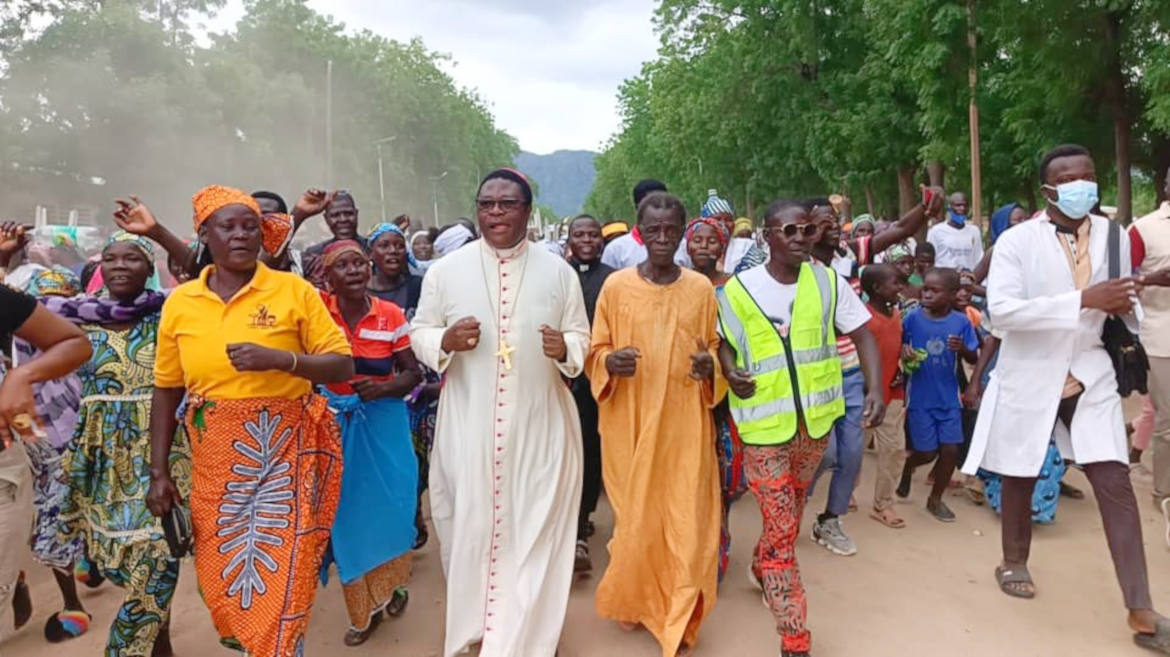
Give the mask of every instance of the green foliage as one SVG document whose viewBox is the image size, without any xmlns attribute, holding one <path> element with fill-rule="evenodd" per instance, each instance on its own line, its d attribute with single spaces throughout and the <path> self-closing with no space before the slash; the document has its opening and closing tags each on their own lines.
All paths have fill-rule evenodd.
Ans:
<svg viewBox="0 0 1170 657">
<path fill-rule="evenodd" d="M 291 205 L 306 187 L 347 187 L 358 200 L 367 226 L 380 219 L 377 139 L 395 137 L 382 146 L 387 215 L 432 216 L 432 176 L 449 172 L 436 186 L 442 223 L 469 210 L 480 173 L 511 162 L 518 151 L 516 141 L 496 128 L 483 103 L 474 93 L 458 88 L 440 67 L 446 56 L 428 50 L 419 39 L 404 44 L 364 31 L 356 33 L 309 8 L 304 0 L 251 0 L 234 32 L 213 37 L 208 47 L 199 46 L 186 21 L 222 6 L 223 0 L 21 2 L 0 14 L 0 158 L 6 173 L 0 177 L 0 210 L 28 219 L 33 204 L 62 199 L 74 205 L 90 204 L 106 215 L 112 196 L 138 193 L 175 226 L 186 230 L 190 195 L 205 184 L 218 183 L 280 192 Z M 326 164 L 326 61 L 332 60 L 332 166 Z M 44 30 L 33 30 L 36 17 L 52 18 Z M 92 176 L 106 180 L 103 187 L 88 183 Z M 21 173 L 7 176 L 10 165 Z"/>
<path fill-rule="evenodd" d="M 630 216 L 630 190 L 638 177 L 660 177 L 695 210 L 708 186 L 734 200 L 741 214 L 776 197 L 841 192 L 852 196 L 855 209 L 865 209 L 867 193 L 879 215 L 896 216 L 900 205 L 898 171 L 907 172 L 902 191 L 915 198 L 929 162 L 946 172 L 947 188 L 966 191 L 970 184 L 968 107 L 969 91 L 968 3 L 964 0 L 660 0 L 655 22 L 662 40 L 659 56 L 619 90 L 623 126 L 597 160 L 597 180 L 586 207 L 606 218 Z M 984 212 L 1007 200 L 1033 201 L 1037 185 L 1035 166 L 1042 151 L 1063 142 L 1081 143 L 1093 150 L 1105 192 L 1116 189 L 1115 116 L 1131 129 L 1129 166 L 1141 173 L 1170 166 L 1170 4 L 1153 0 L 979 0 L 975 3 L 978 44 L 974 66 L 978 75 Z M 1120 69 L 1120 91 L 1110 86 L 1113 69 Z M 1150 185 L 1150 175 L 1134 182 Z"/>
</svg>

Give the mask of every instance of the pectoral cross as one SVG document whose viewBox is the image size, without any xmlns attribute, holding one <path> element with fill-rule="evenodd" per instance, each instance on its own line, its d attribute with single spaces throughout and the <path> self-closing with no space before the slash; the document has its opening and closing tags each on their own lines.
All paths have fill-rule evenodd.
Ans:
<svg viewBox="0 0 1170 657">
<path fill-rule="evenodd" d="M 512 360 L 511 356 L 515 349 L 515 348 L 507 344 L 506 338 L 501 338 L 500 342 L 500 346 L 498 350 L 494 355 L 503 360 L 505 369 L 509 371 L 512 369 Z"/>
</svg>

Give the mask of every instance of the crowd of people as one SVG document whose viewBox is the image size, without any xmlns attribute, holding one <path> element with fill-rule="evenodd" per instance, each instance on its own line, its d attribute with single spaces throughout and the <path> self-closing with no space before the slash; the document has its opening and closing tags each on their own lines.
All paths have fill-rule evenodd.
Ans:
<svg viewBox="0 0 1170 657">
<path fill-rule="evenodd" d="M 290 210 L 280 195 L 211 185 L 194 194 L 192 239 L 173 234 L 137 196 L 117 201 L 115 233 L 87 260 L 67 240 L 45 247 L 19 222 L 0 223 L 0 329 L 9 363 L 0 392 L 0 604 L 19 629 L 33 618 L 33 601 L 21 567 L 27 551 L 54 575 L 64 606 L 45 620 L 44 638 L 55 644 L 81 636 L 92 623 L 77 586 L 123 588 L 125 600 L 110 624 L 106 656 L 169 656 L 170 613 L 183 558 L 192 557 L 199 590 L 223 645 L 256 656 L 301 656 L 318 583 L 337 573 L 350 621 L 341 642 L 355 647 L 407 608 L 413 551 L 428 543 L 427 501 L 447 586 L 444 653 L 520 657 L 556 655 L 574 575 L 592 570 L 593 515 L 603 490 L 614 515 L 606 568 L 596 588 L 596 611 L 627 630 L 652 633 L 666 657 L 692 653 L 728 570 L 730 507 L 749 490 L 762 515 L 748 573 L 775 620 L 782 657 L 809 656 L 812 644 L 796 547 L 811 489 L 827 473 L 826 505 L 806 529 L 812 540 L 837 556 L 859 552 L 843 521 L 859 505 L 856 490 L 867 444 L 877 452 L 870 518 L 893 531 L 907 526 L 894 500 L 909 497 L 917 468 L 929 467 L 925 511 L 942 523 L 957 519 L 944 496 L 950 488 L 1002 515 L 1002 558 L 993 573 L 1004 594 L 1029 599 L 1038 593 L 1028 567 L 1033 522 L 1054 522 L 1059 496 L 1084 497 L 1061 479 L 1070 467 L 1082 468 L 1096 496 L 1136 644 L 1170 655 L 1170 622 L 1153 609 L 1130 463 L 1152 447 L 1156 505 L 1170 519 L 1170 201 L 1124 230 L 1100 211 L 1094 164 L 1088 150 L 1066 144 L 1047 153 L 1038 167 L 1045 207 L 1032 212 L 1013 202 L 993 213 L 986 241 L 962 194 L 924 186 L 921 200 L 894 222 L 852 213 L 848 198 L 775 199 L 753 223 L 712 189 L 696 218 L 659 180 L 633 186 L 634 225 L 582 215 L 565 221 L 562 241 L 530 230 L 533 188 L 523 173 L 504 167 L 485 176 L 474 200 L 477 218 L 419 231 L 405 214 L 361 233 L 357 201 L 345 191 L 306 190 Z M 321 214 L 331 237 L 298 250 L 298 230 Z M 1126 425 L 1121 396 L 1146 391 L 1142 417 Z"/>
</svg>

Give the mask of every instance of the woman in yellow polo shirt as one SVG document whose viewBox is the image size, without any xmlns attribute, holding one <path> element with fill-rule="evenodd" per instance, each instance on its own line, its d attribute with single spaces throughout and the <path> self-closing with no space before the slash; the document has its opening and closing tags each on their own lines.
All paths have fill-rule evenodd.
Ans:
<svg viewBox="0 0 1170 657">
<path fill-rule="evenodd" d="M 313 383 L 345 382 L 355 375 L 350 346 L 312 285 L 291 274 L 271 270 L 258 260 L 265 229 L 256 201 L 240 190 L 212 185 L 192 198 L 200 247 L 210 253 L 211 264 L 195 279 L 177 287 L 164 305 L 159 329 L 151 423 L 152 441 L 151 486 L 148 502 L 153 513 L 164 516 L 180 498 L 165 466 L 179 406 L 187 396 L 183 416 L 191 442 L 193 487 L 189 502 L 199 585 L 223 644 L 259 657 L 300 656 L 321 563 L 340 494 L 341 451 L 338 427 L 324 399 L 311 393 Z"/>
</svg>

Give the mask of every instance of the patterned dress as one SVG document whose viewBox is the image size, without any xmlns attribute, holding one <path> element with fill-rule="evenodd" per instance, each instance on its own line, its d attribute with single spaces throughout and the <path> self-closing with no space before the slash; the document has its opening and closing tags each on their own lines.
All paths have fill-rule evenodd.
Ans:
<svg viewBox="0 0 1170 657">
<path fill-rule="evenodd" d="M 149 486 L 150 441 L 149 422 L 158 320 L 157 312 L 127 329 L 119 330 L 97 325 L 83 325 L 94 350 L 90 360 L 81 368 L 82 396 L 72 449 L 67 453 L 62 467 L 70 490 L 60 509 L 62 543 L 79 537 L 84 541 L 87 558 L 106 578 L 127 592 L 111 628 L 105 652 L 106 656 L 129 657 L 150 655 L 159 630 L 168 620 L 180 564 L 170 556 L 159 520 L 151 514 L 145 502 Z M 181 433 L 175 439 L 170 458 L 171 475 L 184 497 L 191 486 L 189 447 Z"/>
</svg>

